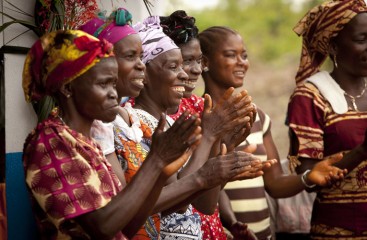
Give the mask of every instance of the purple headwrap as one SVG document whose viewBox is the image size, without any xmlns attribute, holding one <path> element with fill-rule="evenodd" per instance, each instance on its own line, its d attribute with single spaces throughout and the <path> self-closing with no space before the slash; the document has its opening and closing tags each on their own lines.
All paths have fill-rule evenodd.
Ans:
<svg viewBox="0 0 367 240">
<path fill-rule="evenodd" d="M 80 27 L 80 31 L 81 30 L 90 34 L 100 39 L 105 39 L 113 44 L 114 44 L 129 35 L 138 33 L 132 28 L 131 23 L 132 16 L 125 8 L 119 8 L 111 13 L 111 14 L 107 19 L 103 19 L 99 17 L 94 18 L 89 21 Z"/>
<path fill-rule="evenodd" d="M 172 39 L 167 36 L 163 31 L 162 27 L 160 25 L 160 17 L 156 16 L 146 18 L 143 23 L 139 23 L 133 26 L 138 33 L 142 41 L 143 53 L 142 62 L 146 64 L 153 60 L 157 56 L 167 51 L 174 49 L 179 49 L 179 47 L 174 43 Z"/>
</svg>

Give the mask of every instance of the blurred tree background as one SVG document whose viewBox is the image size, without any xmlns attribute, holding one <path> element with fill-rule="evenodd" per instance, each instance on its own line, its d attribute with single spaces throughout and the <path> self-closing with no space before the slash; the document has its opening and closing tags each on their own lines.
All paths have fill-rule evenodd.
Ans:
<svg viewBox="0 0 367 240">
<path fill-rule="evenodd" d="M 188 14 L 195 17 L 200 31 L 215 25 L 221 25 L 228 26 L 236 30 L 242 35 L 248 52 L 250 64 L 250 68 L 246 76 L 243 88 L 248 90 L 255 103 L 271 117 L 272 121 L 272 134 L 279 151 L 281 159 L 286 158 L 288 151 L 288 129 L 284 124 L 288 100 L 295 86 L 294 77 L 298 67 L 302 42 L 300 37 L 295 34 L 292 29 L 308 10 L 322 1 L 318 0 L 231 0 L 225 1 L 221 0 L 213 7 L 201 9 L 196 9 L 194 5 L 190 5 L 186 2 L 181 0 L 171 0 L 167 5 L 167 15 L 176 10 L 181 9 L 185 10 Z M 196 93 L 201 95 L 203 91 L 203 83 L 201 82 L 197 87 Z"/>
</svg>

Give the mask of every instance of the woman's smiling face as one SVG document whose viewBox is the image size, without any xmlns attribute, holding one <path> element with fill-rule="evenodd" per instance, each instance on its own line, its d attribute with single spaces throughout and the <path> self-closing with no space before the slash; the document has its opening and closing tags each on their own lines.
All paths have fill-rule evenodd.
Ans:
<svg viewBox="0 0 367 240">
<path fill-rule="evenodd" d="M 192 92 L 195 88 L 200 75 L 201 75 L 202 71 L 201 60 L 202 62 L 202 54 L 200 46 L 198 39 L 193 39 L 188 42 L 180 45 L 183 61 L 183 68 L 184 70 L 188 76 L 188 80 L 184 82 L 185 86 L 184 98 L 188 98 L 191 96 Z"/>
<path fill-rule="evenodd" d="M 249 62 L 247 56 L 247 51 L 244 45 L 242 38 L 239 34 L 235 34 L 231 33 L 222 41 L 216 46 L 215 53 L 208 57 L 208 61 L 209 73 L 212 79 L 224 88 L 235 87 L 235 88 L 240 87 L 243 85 L 244 78 L 249 67 Z"/>
<path fill-rule="evenodd" d="M 114 44 L 114 50 L 116 57 L 118 65 L 118 75 L 119 79 L 117 85 L 117 89 L 119 97 L 125 97 L 123 96 L 133 97 L 137 97 L 140 93 L 144 86 L 145 76 L 145 66 L 142 62 L 140 58 L 142 54 L 142 44 L 141 40 L 137 34 L 133 34 L 124 38 L 118 42 Z"/>
<path fill-rule="evenodd" d="M 181 51 L 178 49 L 173 49 L 168 51 L 161 54 L 153 60 L 147 64 L 147 80 L 146 91 L 155 102 L 161 107 L 165 109 L 176 107 L 179 105 L 184 92 L 185 91 L 184 82 L 188 80 L 188 76 L 182 68 L 183 59 L 182 58 Z"/>
</svg>

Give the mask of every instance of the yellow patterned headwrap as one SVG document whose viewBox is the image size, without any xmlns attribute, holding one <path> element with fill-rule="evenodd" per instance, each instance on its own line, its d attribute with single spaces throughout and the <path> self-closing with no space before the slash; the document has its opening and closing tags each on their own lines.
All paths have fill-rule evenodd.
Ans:
<svg viewBox="0 0 367 240">
<path fill-rule="evenodd" d="M 113 48 L 112 44 L 106 41 L 101 41 L 94 37 L 82 31 L 76 30 L 61 30 L 46 34 L 39 39 L 31 48 L 26 57 L 23 72 L 23 88 L 26 100 L 29 102 L 35 102 L 40 100 L 46 95 L 51 95 L 57 91 L 65 83 L 70 82 L 87 71 L 103 58 L 113 56 Z"/>
<path fill-rule="evenodd" d="M 327 57 L 329 53 L 329 48 L 330 40 L 338 34 L 351 19 L 361 12 L 367 12 L 367 8 L 365 2 L 362 0 L 329 0 L 310 10 L 293 29 L 297 34 L 303 38 L 303 43 L 300 64 L 296 77 L 296 83 L 298 84 L 315 73 L 318 72 L 320 67 Z"/>
</svg>

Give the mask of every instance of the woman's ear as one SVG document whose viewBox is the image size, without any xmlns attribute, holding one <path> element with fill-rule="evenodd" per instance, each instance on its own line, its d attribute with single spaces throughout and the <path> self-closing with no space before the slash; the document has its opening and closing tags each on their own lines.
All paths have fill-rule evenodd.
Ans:
<svg viewBox="0 0 367 240">
<path fill-rule="evenodd" d="M 63 84 L 60 89 L 61 94 L 67 98 L 70 98 L 71 95 L 72 97 L 71 84 L 69 83 L 65 84 Z"/>
<path fill-rule="evenodd" d="M 204 72 L 208 72 L 209 70 L 209 62 L 207 57 L 203 55 L 202 61 L 201 63 L 203 71 Z"/>
</svg>

